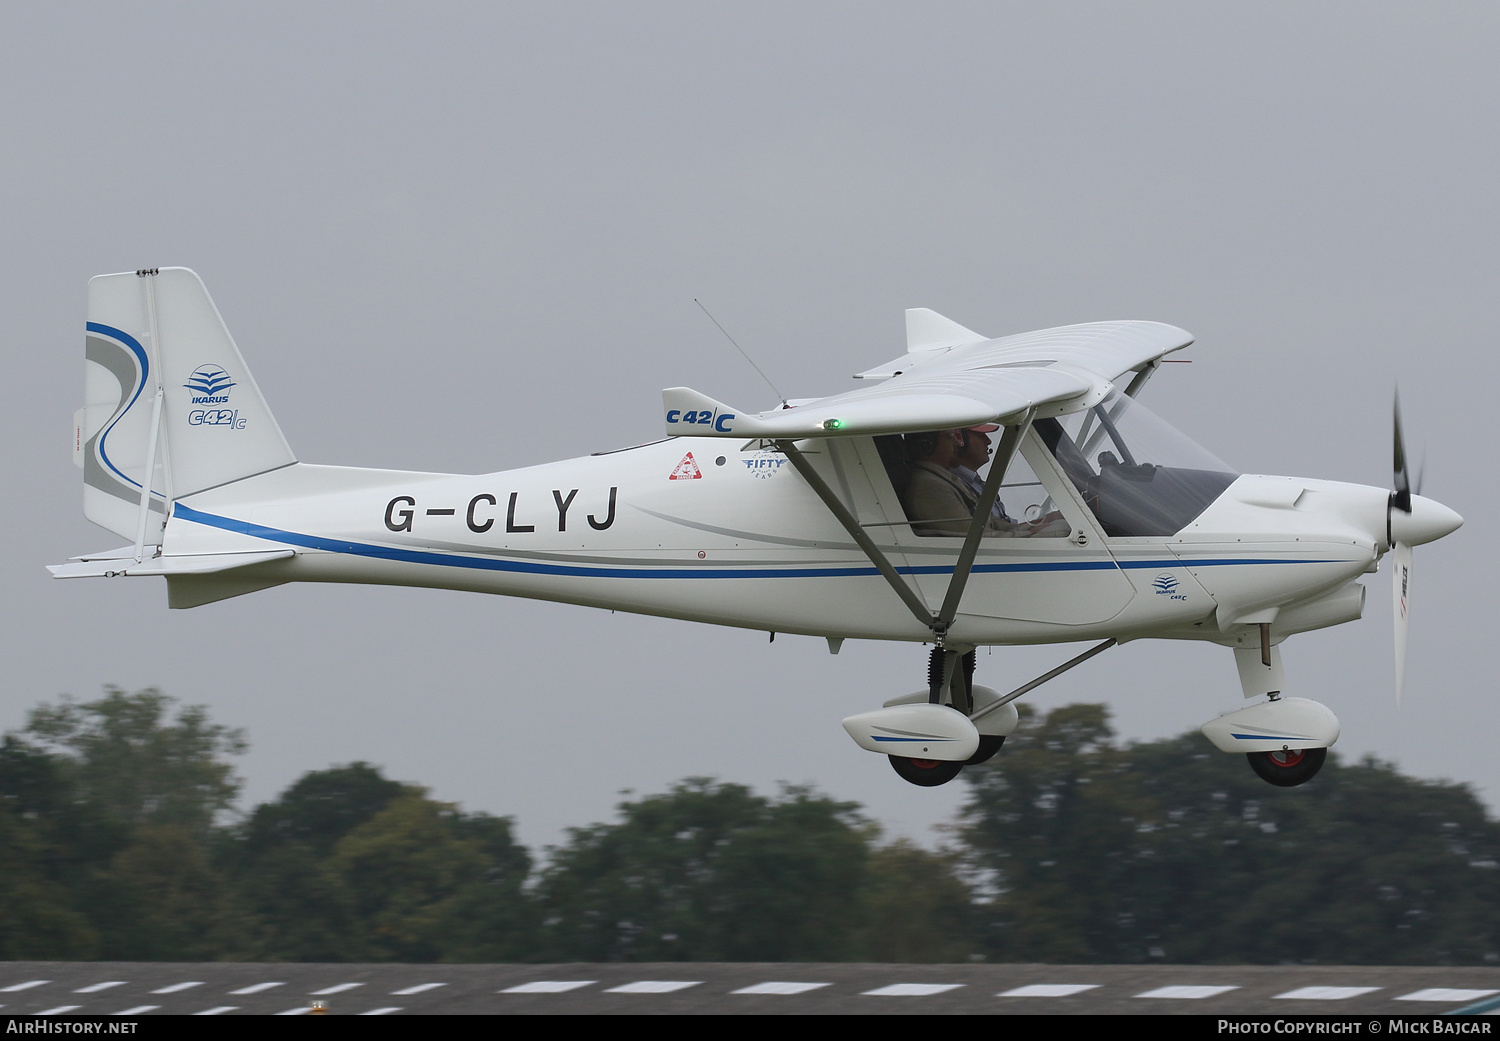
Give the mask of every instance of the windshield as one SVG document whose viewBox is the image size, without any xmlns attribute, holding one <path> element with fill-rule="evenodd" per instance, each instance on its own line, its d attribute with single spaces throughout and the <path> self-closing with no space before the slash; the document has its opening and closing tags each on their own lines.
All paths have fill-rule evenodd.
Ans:
<svg viewBox="0 0 1500 1041">
<path fill-rule="evenodd" d="M 1131 398 L 1115 391 L 1096 407 L 1056 419 L 1038 420 L 1036 431 L 1085 500 L 1107 534 L 1113 537 L 1173 535 L 1190 523 L 1239 476 L 1231 468 Z"/>
</svg>

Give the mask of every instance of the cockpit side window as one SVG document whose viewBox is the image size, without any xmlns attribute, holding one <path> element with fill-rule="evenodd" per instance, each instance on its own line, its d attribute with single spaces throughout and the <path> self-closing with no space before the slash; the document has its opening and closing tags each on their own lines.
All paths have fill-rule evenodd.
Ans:
<svg viewBox="0 0 1500 1041">
<path fill-rule="evenodd" d="M 992 433 L 997 441 L 1000 432 L 981 429 L 976 431 L 954 430 L 874 437 L 883 464 L 899 500 L 910 531 L 918 536 L 962 538 L 969 530 L 989 469 L 983 462 L 988 456 Z M 1060 513 L 1043 509 L 1034 510 L 1035 516 L 1023 515 L 1005 505 L 1013 493 L 1033 501 L 1051 501 L 1035 492 L 1041 485 L 1018 453 L 1001 484 L 1001 494 L 987 516 L 984 533 L 988 537 L 1066 537 L 1073 529 Z M 1024 490 L 1013 484 L 1013 476 L 1018 470 Z"/>
</svg>

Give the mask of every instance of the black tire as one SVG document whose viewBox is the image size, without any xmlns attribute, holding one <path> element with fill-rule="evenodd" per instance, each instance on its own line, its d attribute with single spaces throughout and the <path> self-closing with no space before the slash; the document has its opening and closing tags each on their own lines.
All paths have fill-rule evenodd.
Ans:
<svg viewBox="0 0 1500 1041">
<path fill-rule="evenodd" d="M 1296 787 L 1315 777 L 1326 761 L 1327 749 L 1319 747 L 1275 752 L 1247 753 L 1247 759 L 1255 773 L 1270 784 L 1280 787 Z"/>
<path fill-rule="evenodd" d="M 985 762 L 999 752 L 1005 740 L 1005 736 L 996 736 L 980 735 L 979 745 L 974 755 L 964 762 L 964 765 L 977 765 Z"/>
<path fill-rule="evenodd" d="M 964 762 L 917 759 L 892 755 L 888 757 L 894 770 L 905 780 L 918 786 L 933 787 L 947 783 L 957 776 L 963 768 Z"/>
</svg>

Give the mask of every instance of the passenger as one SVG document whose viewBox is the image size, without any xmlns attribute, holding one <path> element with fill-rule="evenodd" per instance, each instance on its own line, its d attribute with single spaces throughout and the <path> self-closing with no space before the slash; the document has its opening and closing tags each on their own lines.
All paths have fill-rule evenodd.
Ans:
<svg viewBox="0 0 1500 1041">
<path fill-rule="evenodd" d="M 912 461 L 910 478 L 903 501 L 913 532 L 923 536 L 966 535 L 985 483 L 976 471 L 990 459 L 989 434 L 999 427 L 984 425 L 974 428 L 907 435 L 906 444 Z M 1072 527 L 1055 511 L 1035 522 L 1015 521 L 1006 516 L 1003 505 L 997 501 L 986 521 L 984 535 L 1007 537 L 1059 537 L 1068 535 Z"/>
<path fill-rule="evenodd" d="M 903 504 L 914 532 L 920 535 L 964 535 L 968 530 L 978 498 L 951 469 L 958 463 L 962 431 L 939 431 L 907 435 L 906 441 L 909 457 L 912 461 L 911 474 Z M 986 535 L 1003 534 L 993 517 L 987 523 Z"/>
</svg>

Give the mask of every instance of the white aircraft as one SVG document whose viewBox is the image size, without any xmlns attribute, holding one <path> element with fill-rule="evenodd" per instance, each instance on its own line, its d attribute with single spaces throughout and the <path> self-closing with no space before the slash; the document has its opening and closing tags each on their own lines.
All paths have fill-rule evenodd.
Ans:
<svg viewBox="0 0 1500 1041">
<path fill-rule="evenodd" d="M 74 461 L 83 468 L 85 516 L 133 543 L 50 568 L 56 578 L 164 576 L 171 608 L 188 608 L 294 581 L 411 585 L 495 593 L 826 638 L 834 654 L 846 638 L 931 644 L 924 688 L 843 722 L 852 737 L 915 784 L 938 785 L 993 755 L 1018 722 L 1014 699 L 1116 643 L 1143 638 L 1206 640 L 1232 648 L 1247 706 L 1202 726 L 1217 748 L 1245 754 L 1260 777 L 1286 787 L 1313 777 L 1340 731 L 1332 711 L 1314 701 L 1285 696 L 1279 645 L 1287 636 L 1360 618 L 1365 594 L 1357 579 L 1394 557 L 1397 698 L 1404 668 L 1411 547 L 1444 537 L 1463 522 L 1450 508 L 1412 493 L 1397 414 L 1394 490 L 1298 478 L 1238 474 L 1151 414 L 1134 399 L 1165 357 L 1193 340 L 1171 325 L 1130 321 L 1077 325 L 991 339 L 925 309 L 907 310 L 908 354 L 858 376 L 874 385 L 753 415 L 682 387 L 663 391 L 665 441 L 524 469 L 475 476 L 331 467 L 296 460 L 200 279 L 184 267 L 97 276 L 88 289 L 86 404 L 75 416 Z M 1057 668 L 1005 694 L 972 682 L 976 646 L 1101 641 Z M 914 489 L 943 490 L 952 453 L 989 433 L 1003 428 L 987 477 L 973 476 L 943 518 Z"/>
</svg>

